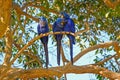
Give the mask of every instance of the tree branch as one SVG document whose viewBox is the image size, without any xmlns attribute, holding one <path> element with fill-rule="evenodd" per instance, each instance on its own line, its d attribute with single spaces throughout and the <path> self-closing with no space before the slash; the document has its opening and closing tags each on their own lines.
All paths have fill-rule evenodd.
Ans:
<svg viewBox="0 0 120 80">
<path fill-rule="evenodd" d="M 64 54 L 63 47 L 61 47 L 61 51 L 62 59 L 63 63 L 68 62 L 69 62 L 66 58 Z"/>
<path fill-rule="evenodd" d="M 42 6 L 36 4 L 40 4 L 40 2 L 35 2 L 37 3 L 33 2 L 28 2 L 27 4 L 26 2 L 22 8 L 23 9 L 29 6 L 41 9 L 41 10 L 54 13 L 57 14 L 58 14 L 60 13 L 54 10 L 55 9 L 46 8 Z"/>
<path fill-rule="evenodd" d="M 118 45 L 118 42 L 112 41 L 111 42 L 103 43 L 96 45 L 93 46 L 86 49 L 81 52 L 74 58 L 74 63 L 76 61 L 81 57 L 86 54 L 86 53 L 99 48 L 103 48 L 111 46 Z M 74 34 L 69 32 L 58 32 L 52 33 L 54 32 L 48 32 L 50 33 L 42 34 L 36 37 L 30 41 L 29 40 L 28 44 L 25 45 L 16 55 L 10 63 L 10 65 L 13 64 L 14 61 L 21 55 L 23 51 L 35 41 L 40 38 L 46 36 L 50 35 L 51 34 L 70 34 L 74 36 Z M 69 64 L 70 64 L 70 63 L 69 62 Z"/>
<path fill-rule="evenodd" d="M 10 61 L 12 54 L 12 44 L 13 40 L 12 37 L 12 33 L 10 29 L 10 27 L 8 27 L 8 29 L 5 36 L 6 36 L 6 40 L 5 38 L 6 43 L 5 52 L 5 56 L 3 65 L 8 65 Z"/>
<path fill-rule="evenodd" d="M 75 36 L 74 33 L 66 32 L 58 32 L 52 33 L 54 32 L 49 32 L 45 34 L 42 34 L 29 41 L 24 47 L 20 50 L 12 60 L 10 63 L 11 66 L 15 60 L 21 55 L 23 51 L 35 41 L 40 38 L 46 36 L 50 35 L 51 33 L 51 35 L 55 34 L 53 35 L 58 34 L 69 34 Z"/>
<path fill-rule="evenodd" d="M 119 0 L 112 2 L 109 0 L 103 0 L 105 4 L 109 7 L 113 9 L 115 9 L 118 4 L 120 4 L 120 0 Z"/>
<path fill-rule="evenodd" d="M 111 46 L 118 45 L 118 42 L 114 41 L 110 41 L 112 42 L 101 43 L 90 47 L 82 51 L 77 55 L 74 57 L 73 62 L 75 62 L 83 56 L 89 52 L 100 48 L 106 48 Z M 71 62 L 69 62 L 66 67 L 70 67 L 68 66 L 71 65 Z"/>
<path fill-rule="evenodd" d="M 118 73 L 113 72 L 101 67 L 93 65 L 76 66 L 69 65 L 71 66 L 68 67 L 64 66 L 58 67 L 54 67 L 47 69 L 39 69 L 41 68 L 37 69 L 22 70 L 15 71 L 17 72 L 11 71 L 12 72 L 8 71 L 9 72 L 9 76 L 8 79 L 11 75 L 12 77 L 12 79 L 21 78 L 21 79 L 23 78 L 28 79 L 42 77 L 52 77 L 56 76 L 60 78 L 63 74 L 73 73 L 76 74 L 90 73 L 102 75 L 104 77 L 106 77 L 110 79 L 111 80 L 119 80 L 120 78 L 120 74 Z"/>
<path fill-rule="evenodd" d="M 116 54 L 113 55 L 101 61 L 96 63 L 97 64 L 92 64 L 95 65 L 101 65 L 105 62 L 106 62 L 111 59 L 117 56 Z"/>
<path fill-rule="evenodd" d="M 24 15 L 28 18 L 30 18 L 37 22 L 39 21 L 39 19 L 34 17 L 30 15 L 25 12 L 23 12 L 21 8 L 18 4 L 14 3 L 13 2 L 13 7 L 16 11 L 18 14 L 23 15 Z"/>
<path fill-rule="evenodd" d="M 5 0 L 7 1 L 3 0 L 0 0 L 0 38 L 2 38 L 5 33 L 6 33 L 7 29 L 10 25 L 11 15 L 9 14 L 11 14 L 12 0 Z M 6 7 L 6 5 L 7 5 L 7 6 Z"/>
<path fill-rule="evenodd" d="M 23 51 L 23 55 L 24 54 L 28 56 L 33 59 L 33 60 L 38 62 L 40 66 L 42 66 L 42 62 L 41 64 L 39 57 L 33 54 L 32 51 L 28 50 L 29 51 Z M 20 45 L 19 45 L 14 42 L 15 48 L 16 46 L 18 50 L 21 50 Z"/>
<path fill-rule="evenodd" d="M 75 34 L 70 32 L 53 32 L 55 33 L 51 32 L 49 32 L 45 34 L 42 34 L 36 37 L 27 43 L 16 55 L 10 63 L 11 66 L 15 60 L 21 55 L 23 51 L 35 41 L 40 38 L 46 36 L 50 35 L 51 33 L 51 35 L 60 34 L 69 34 L 75 36 Z M 76 34 L 76 36 L 77 36 L 77 35 Z"/>
</svg>

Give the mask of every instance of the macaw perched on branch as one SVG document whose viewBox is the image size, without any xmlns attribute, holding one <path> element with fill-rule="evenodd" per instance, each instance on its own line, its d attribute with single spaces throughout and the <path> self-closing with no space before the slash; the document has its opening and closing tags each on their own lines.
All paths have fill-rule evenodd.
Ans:
<svg viewBox="0 0 120 80">
<path fill-rule="evenodd" d="M 69 32 L 75 33 L 75 26 L 74 22 L 67 13 L 63 12 L 61 12 L 60 15 L 62 19 L 63 19 L 65 24 L 64 27 L 64 31 Z M 70 43 L 70 50 L 71 62 L 73 66 L 73 44 L 75 44 L 75 37 L 69 34 L 66 36 L 68 36 Z"/>
<path fill-rule="evenodd" d="M 37 28 L 38 35 L 43 34 L 49 32 L 48 24 L 46 18 L 42 16 L 39 18 L 39 22 Z M 49 61 L 48 52 L 48 36 L 45 36 L 41 38 L 40 39 L 44 47 L 44 49 L 46 57 L 46 68 L 48 68 Z"/>
<path fill-rule="evenodd" d="M 55 38 L 57 42 L 57 64 L 60 65 L 60 54 L 61 44 L 62 36 L 64 35 L 60 34 L 56 34 L 55 37 Z M 53 27 L 53 32 L 59 32 L 63 31 L 63 19 L 60 18 L 56 18 L 58 19 L 54 22 Z"/>
</svg>

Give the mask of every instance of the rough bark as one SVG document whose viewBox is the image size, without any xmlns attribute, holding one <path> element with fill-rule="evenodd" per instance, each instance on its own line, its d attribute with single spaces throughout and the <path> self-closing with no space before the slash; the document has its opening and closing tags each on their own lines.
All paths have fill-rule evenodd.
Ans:
<svg viewBox="0 0 120 80">
<path fill-rule="evenodd" d="M 80 74 L 89 73 L 102 75 L 102 76 L 107 78 L 111 80 L 120 80 L 120 74 L 118 73 L 113 72 L 102 67 L 97 66 L 93 65 L 76 66 L 75 66 L 70 65 L 69 67 L 64 66 L 58 67 L 54 67 L 47 69 L 40 68 L 38 69 L 28 69 L 30 70 L 17 69 L 11 68 L 7 69 L 7 67 L 4 73 L 8 75 L 4 75 L 0 76 L 0 79 L 3 80 L 3 79 L 8 80 L 8 79 L 11 80 L 15 80 L 17 78 L 26 79 L 42 77 L 53 77 L 55 76 L 60 77 L 64 74 L 74 73 L 75 74 Z M 4 68 L 5 70 L 5 67 Z"/>
<path fill-rule="evenodd" d="M 111 0 L 103 0 L 105 4 L 109 7 L 113 9 L 115 9 L 118 4 L 120 4 L 120 0 L 116 0 L 112 2 Z"/>
<path fill-rule="evenodd" d="M 6 45 L 5 50 L 5 54 L 4 63 L 2 64 L 6 65 L 9 65 L 12 54 L 12 44 L 13 40 L 12 37 L 12 33 L 9 27 L 8 28 L 8 29 L 5 36 Z"/>
<path fill-rule="evenodd" d="M 11 9 L 12 7 L 12 0 L 0 0 L 0 38 L 3 37 L 4 34 L 6 33 L 7 29 L 10 25 Z M 7 6 L 6 7 L 6 5 L 7 5 Z"/>
</svg>

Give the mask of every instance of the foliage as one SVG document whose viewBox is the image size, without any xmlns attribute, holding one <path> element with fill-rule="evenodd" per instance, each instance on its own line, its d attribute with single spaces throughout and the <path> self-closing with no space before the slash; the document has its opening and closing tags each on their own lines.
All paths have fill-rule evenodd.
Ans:
<svg viewBox="0 0 120 80">
<path fill-rule="evenodd" d="M 37 36 L 36 29 L 35 27 L 39 17 L 41 16 L 45 16 L 48 20 L 49 26 L 51 31 L 52 31 L 52 27 L 51 26 L 56 19 L 58 16 L 59 18 L 59 12 L 63 11 L 67 12 L 74 21 L 76 25 L 76 32 L 77 32 L 86 28 L 86 25 L 82 23 L 88 22 L 89 27 L 89 31 L 82 33 L 84 34 L 79 34 L 76 38 L 76 43 L 80 50 L 81 51 L 89 47 L 102 43 L 109 41 L 116 41 L 120 42 L 120 14 L 119 16 L 120 11 L 120 7 L 119 5 L 114 9 L 112 9 L 105 5 L 104 1 L 102 0 L 13 0 L 13 5 L 11 13 L 11 20 L 10 29 L 12 33 L 12 37 L 13 41 L 12 46 L 12 57 L 14 57 L 18 51 L 22 48 L 32 39 Z M 22 64 L 22 67 L 26 69 L 40 68 L 44 66 L 43 49 L 42 45 L 39 40 L 36 40 L 33 44 L 29 46 L 17 60 L 17 63 Z M 97 63 L 113 55 L 114 49 L 114 47 L 110 47 L 106 49 L 97 49 L 95 52 L 96 59 L 94 59 L 95 63 Z M 113 57 L 108 61 L 101 65 L 100 66 L 104 67 L 114 72 L 118 72 L 120 71 L 119 66 L 119 58 Z M 3 37 L 0 41 L 0 52 L 2 53 L 6 53 L 3 51 L 6 45 L 5 40 L 6 37 Z M 98 80 L 103 80 L 104 78 L 99 75 L 97 77 Z M 62 48 L 66 48 L 67 43 L 66 45 L 65 43 Z M 53 36 L 49 36 L 53 41 Z M 63 42 L 66 43 L 64 38 Z M 44 80 L 44 78 L 42 79 L 40 80 Z M 49 54 L 52 54 L 52 50 L 51 53 Z"/>
</svg>

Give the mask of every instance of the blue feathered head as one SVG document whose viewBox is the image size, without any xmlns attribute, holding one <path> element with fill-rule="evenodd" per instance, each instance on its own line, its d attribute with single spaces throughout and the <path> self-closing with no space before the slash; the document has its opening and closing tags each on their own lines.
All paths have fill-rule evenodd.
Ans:
<svg viewBox="0 0 120 80">
<path fill-rule="evenodd" d="M 64 17 L 63 18 L 67 19 L 71 17 L 65 12 L 61 12 L 60 15 Z"/>
<path fill-rule="evenodd" d="M 42 16 L 39 18 L 39 24 L 42 26 L 44 26 L 48 24 L 46 18 Z"/>
<path fill-rule="evenodd" d="M 63 27 L 63 19 L 61 18 L 57 18 L 56 22 L 58 27 Z"/>
<path fill-rule="evenodd" d="M 61 18 L 57 18 L 56 22 L 58 23 L 58 24 L 62 22 L 62 19 Z"/>
<path fill-rule="evenodd" d="M 43 21 L 47 21 L 45 17 L 41 16 L 39 19 L 39 20 Z"/>
</svg>

